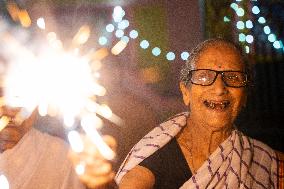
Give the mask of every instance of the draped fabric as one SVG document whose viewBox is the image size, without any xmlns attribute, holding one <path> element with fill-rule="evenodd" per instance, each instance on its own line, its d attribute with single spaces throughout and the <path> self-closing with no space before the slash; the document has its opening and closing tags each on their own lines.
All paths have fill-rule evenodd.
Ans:
<svg viewBox="0 0 284 189">
<path fill-rule="evenodd" d="M 78 179 L 74 171 L 72 166 L 67 157 L 68 147 L 64 141 L 60 139 L 41 132 L 33 128 L 19 141 L 19 142 L 14 148 L 4 151 L 0 156 L 0 173 L 5 175 L 8 180 L 11 189 L 79 189 L 84 188 Z"/>
<path fill-rule="evenodd" d="M 246 136 L 238 130 L 234 130 L 230 136 L 215 150 L 191 178 L 181 186 L 182 189 L 201 188 L 275 188 L 275 189 L 279 187 L 279 178 L 278 159 L 275 152 L 268 146 L 256 140 L 250 138 Z M 182 113 L 167 121 L 155 128 L 138 142 L 132 149 L 121 166 L 116 176 L 116 182 L 119 183 L 124 175 L 135 166 L 166 144 L 185 126 L 188 113 Z"/>
</svg>

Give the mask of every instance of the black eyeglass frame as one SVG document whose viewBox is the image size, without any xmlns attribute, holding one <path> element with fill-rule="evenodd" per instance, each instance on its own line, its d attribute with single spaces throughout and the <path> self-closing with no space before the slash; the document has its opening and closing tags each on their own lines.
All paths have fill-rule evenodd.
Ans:
<svg viewBox="0 0 284 189">
<path fill-rule="evenodd" d="M 219 74 L 221 74 L 221 76 L 222 80 L 225 85 L 225 86 L 235 88 L 239 88 L 246 87 L 248 84 L 248 74 L 246 72 L 242 71 L 228 70 L 220 71 L 209 69 L 197 69 L 193 70 L 190 70 L 189 73 L 190 79 L 189 79 L 192 84 L 203 86 L 209 86 L 213 84 L 216 80 Z M 194 83 L 192 80 L 192 72 L 194 71 L 198 71 L 200 70 L 205 70 L 212 71 L 216 73 L 215 77 L 211 83 L 207 85 Z M 245 76 L 245 81 L 243 81 L 243 84 L 245 85 L 239 86 L 233 86 L 228 84 L 224 78 L 224 73 L 227 72 L 234 72 L 243 73 Z"/>
</svg>

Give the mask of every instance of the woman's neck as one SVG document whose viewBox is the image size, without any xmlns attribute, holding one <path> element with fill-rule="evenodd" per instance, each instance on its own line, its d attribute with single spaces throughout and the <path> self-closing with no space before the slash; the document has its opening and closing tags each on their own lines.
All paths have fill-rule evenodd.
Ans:
<svg viewBox="0 0 284 189">
<path fill-rule="evenodd" d="M 200 124 L 201 123 L 196 123 L 192 120 L 189 118 L 187 121 L 187 125 L 179 135 L 178 138 L 179 143 L 188 150 L 190 155 L 192 159 L 191 161 L 188 161 L 189 165 L 196 171 L 199 167 L 200 168 L 203 163 L 217 148 L 231 133 L 233 128 L 232 126 L 225 127 L 221 129 L 216 130 L 212 129 L 207 125 L 204 125 L 204 123 Z"/>
<path fill-rule="evenodd" d="M 196 122 L 193 120 L 189 118 L 187 121 L 187 126 L 184 130 L 185 135 L 190 135 L 190 137 L 192 141 L 193 147 L 196 147 L 201 148 L 204 153 L 208 153 L 208 155 L 209 155 L 216 150 L 219 145 L 231 134 L 233 127 L 232 125 L 228 125 L 221 128 L 217 130 L 204 123 Z"/>
</svg>

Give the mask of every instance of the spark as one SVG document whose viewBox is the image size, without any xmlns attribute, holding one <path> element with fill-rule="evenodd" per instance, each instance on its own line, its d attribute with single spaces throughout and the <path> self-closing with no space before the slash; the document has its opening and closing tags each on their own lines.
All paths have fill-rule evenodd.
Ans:
<svg viewBox="0 0 284 189">
<path fill-rule="evenodd" d="M 83 25 L 85 26 L 82 26 L 74 37 L 73 40 L 73 45 L 81 45 L 87 42 L 89 38 L 90 34 L 90 27 L 87 25 Z"/>
<path fill-rule="evenodd" d="M 21 107 L 21 110 L 15 119 L 21 121 L 28 117 L 37 108 L 38 113 L 42 116 L 59 116 L 63 118 L 64 125 L 68 133 L 68 140 L 73 151 L 79 153 L 84 150 L 84 144 L 81 137 L 82 134 L 87 135 L 105 159 L 111 160 L 115 157 L 115 153 L 104 141 L 98 131 L 103 125 L 103 118 L 108 119 L 112 122 L 121 126 L 123 122 L 118 116 L 114 114 L 109 106 L 97 102 L 98 98 L 107 94 L 107 90 L 99 83 L 98 79 L 100 75 L 99 71 L 102 66 L 102 60 L 109 55 L 109 50 L 105 48 L 95 49 L 90 49 L 86 54 L 82 54 L 81 48 L 89 39 L 91 32 L 89 25 L 83 25 L 72 39 L 71 47 L 66 50 L 63 45 L 63 43 L 55 32 L 47 32 L 45 37 L 39 43 L 35 53 L 23 44 L 13 35 L 7 31 L 0 30 L 0 47 L 5 44 L 5 53 L 8 57 L 9 64 L 3 81 L 4 93 L 4 97 L 0 99 L 0 104 L 15 107 Z M 117 54 L 121 53 L 128 43 L 121 40 L 111 49 L 112 54 Z M 45 20 L 42 17 L 37 19 L 36 25 L 42 30 L 46 30 Z M 10 118 L 3 116 L 0 119 L 0 130 L 9 124 Z M 76 171 L 79 175 L 84 173 L 84 165 L 76 166 Z M 74 130 L 79 120 L 84 132 L 80 133 Z M 15 5 L 11 6 L 11 14 L 18 10 Z"/>
</svg>

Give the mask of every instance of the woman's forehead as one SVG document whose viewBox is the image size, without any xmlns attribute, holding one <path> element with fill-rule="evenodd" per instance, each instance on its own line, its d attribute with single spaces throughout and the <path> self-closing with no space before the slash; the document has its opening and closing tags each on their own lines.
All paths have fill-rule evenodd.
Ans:
<svg viewBox="0 0 284 189">
<path fill-rule="evenodd" d="M 244 68 L 244 64 L 241 57 L 240 53 L 235 49 L 231 47 L 227 46 L 215 45 L 217 46 L 212 46 L 205 49 L 201 52 L 195 66 L 196 69 L 211 69 L 230 70 L 228 69 L 235 70 L 241 70 Z"/>
</svg>

